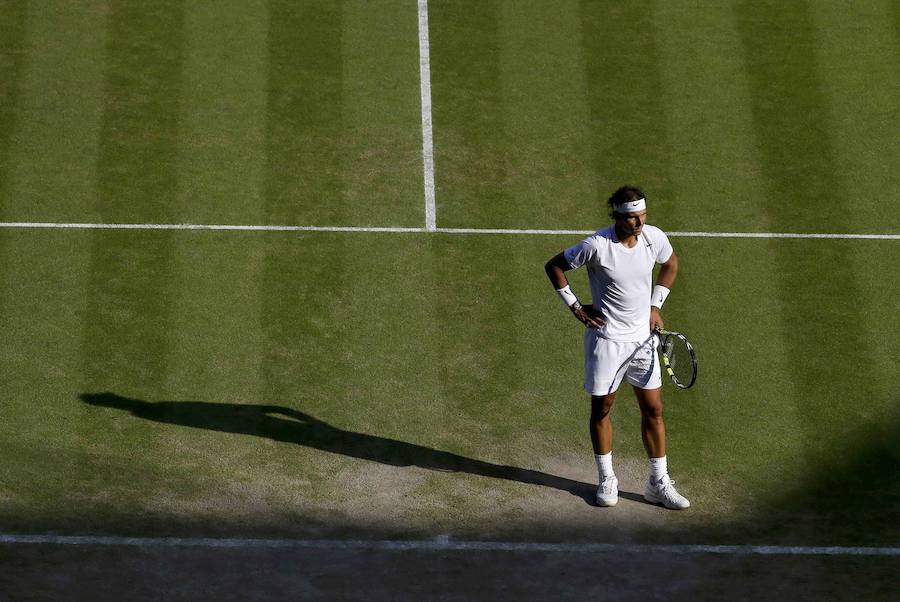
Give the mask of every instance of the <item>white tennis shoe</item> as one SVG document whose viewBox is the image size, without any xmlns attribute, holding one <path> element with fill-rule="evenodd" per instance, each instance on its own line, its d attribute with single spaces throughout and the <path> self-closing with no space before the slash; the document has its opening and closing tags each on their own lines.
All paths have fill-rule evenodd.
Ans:
<svg viewBox="0 0 900 602">
<path fill-rule="evenodd" d="M 618 479 L 614 476 L 606 476 L 598 486 L 596 497 L 597 505 L 603 507 L 608 507 L 615 506 L 618 501 Z"/>
<path fill-rule="evenodd" d="M 666 475 L 660 481 L 655 484 L 648 480 L 645 490 L 644 497 L 648 502 L 660 504 L 669 509 L 685 509 L 690 507 L 690 502 L 676 490 L 674 486 L 675 482 Z"/>
</svg>

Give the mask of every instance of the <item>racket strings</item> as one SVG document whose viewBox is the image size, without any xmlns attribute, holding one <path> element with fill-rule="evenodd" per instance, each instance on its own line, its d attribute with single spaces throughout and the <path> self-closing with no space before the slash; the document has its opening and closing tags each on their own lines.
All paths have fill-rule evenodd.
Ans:
<svg viewBox="0 0 900 602">
<path fill-rule="evenodd" d="M 664 347 L 664 352 L 669 362 L 669 366 L 678 380 L 687 383 L 692 379 L 693 369 L 693 357 L 686 343 L 678 337 L 671 336 L 667 338 Z"/>
</svg>

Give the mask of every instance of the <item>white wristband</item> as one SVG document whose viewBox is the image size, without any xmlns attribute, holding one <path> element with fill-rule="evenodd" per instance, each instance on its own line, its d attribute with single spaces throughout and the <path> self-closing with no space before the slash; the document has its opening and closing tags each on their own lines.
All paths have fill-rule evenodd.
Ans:
<svg viewBox="0 0 900 602">
<path fill-rule="evenodd" d="M 670 292 L 670 289 L 664 286 L 658 284 L 654 286 L 651 297 L 651 305 L 661 309 L 666 299 Z"/>
<path fill-rule="evenodd" d="M 574 293 L 571 290 L 569 285 L 568 285 L 561 289 L 557 289 L 556 291 L 558 295 L 563 301 L 568 308 L 578 303 L 578 300 Z"/>
</svg>

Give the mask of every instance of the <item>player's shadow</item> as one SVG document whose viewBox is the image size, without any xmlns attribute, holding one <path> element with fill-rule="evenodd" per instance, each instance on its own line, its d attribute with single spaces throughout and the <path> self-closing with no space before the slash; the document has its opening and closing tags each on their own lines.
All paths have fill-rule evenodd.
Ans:
<svg viewBox="0 0 900 602">
<path fill-rule="evenodd" d="M 394 466 L 416 466 L 434 471 L 460 472 L 557 489 L 582 498 L 588 504 L 595 505 L 595 485 L 529 469 L 492 463 L 397 440 L 337 428 L 310 415 L 290 408 L 272 405 L 248 405 L 191 401 L 167 401 L 151 402 L 124 397 L 110 392 L 80 394 L 81 400 L 93 406 L 113 408 L 126 411 L 137 417 L 162 423 L 263 437 L 279 442 L 292 443 L 347 456 Z M 638 495 L 620 491 L 621 497 L 643 501 Z"/>
</svg>

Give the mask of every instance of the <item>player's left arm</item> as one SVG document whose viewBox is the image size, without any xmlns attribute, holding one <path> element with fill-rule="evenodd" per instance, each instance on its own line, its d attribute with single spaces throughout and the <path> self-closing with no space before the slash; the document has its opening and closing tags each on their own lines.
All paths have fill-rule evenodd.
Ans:
<svg viewBox="0 0 900 602">
<path fill-rule="evenodd" d="M 661 329 L 665 327 L 660 314 L 660 310 L 664 301 L 675 282 L 678 270 L 678 258 L 674 250 L 668 259 L 662 263 L 658 274 L 651 298 L 650 325 L 651 331 L 657 328 Z"/>
</svg>

